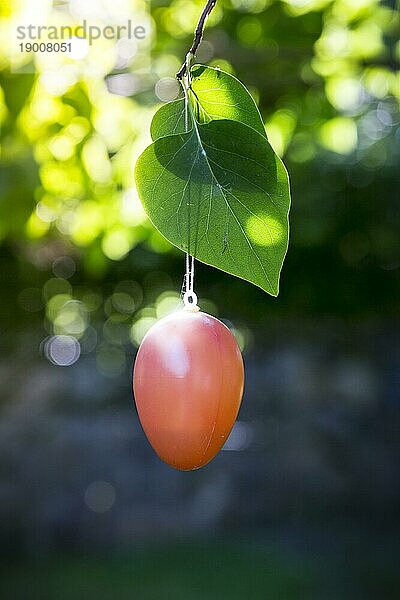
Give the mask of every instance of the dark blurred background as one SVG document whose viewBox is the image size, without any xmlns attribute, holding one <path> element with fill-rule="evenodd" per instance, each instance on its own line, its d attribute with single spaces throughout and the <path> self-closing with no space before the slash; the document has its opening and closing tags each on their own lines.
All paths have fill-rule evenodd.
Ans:
<svg viewBox="0 0 400 600">
<path fill-rule="evenodd" d="M 153 33 L 146 52 L 139 52 L 131 40 L 100 40 L 91 46 L 81 44 L 76 56 L 22 53 L 9 45 L 16 24 L 29 17 L 33 2 L 1 3 L 0 113 L 2 144 L 0 191 L 0 543 L 2 554 L 0 596 L 5 599 L 243 599 L 395 599 L 399 593 L 399 280 L 399 86 L 395 68 L 400 54 L 396 3 L 371 0 L 218 0 L 197 59 L 235 73 L 249 87 L 259 105 L 271 143 L 287 164 L 292 184 L 291 243 L 282 274 L 280 297 L 273 299 L 251 285 L 198 263 L 195 284 L 202 308 L 226 321 L 238 338 L 246 364 L 246 388 L 239 419 L 223 451 L 201 471 L 182 473 L 165 466 L 152 452 L 139 425 L 131 390 L 131 371 L 136 349 L 149 326 L 178 305 L 184 265 L 183 256 L 155 231 L 142 211 L 132 180 L 134 161 L 149 141 L 149 123 L 156 107 L 179 94 L 174 77 L 188 47 L 203 3 L 199 0 L 154 0 L 150 6 L 127 0 L 109 2 L 35 2 L 42 23 L 115 22 L 150 10 Z"/>
</svg>

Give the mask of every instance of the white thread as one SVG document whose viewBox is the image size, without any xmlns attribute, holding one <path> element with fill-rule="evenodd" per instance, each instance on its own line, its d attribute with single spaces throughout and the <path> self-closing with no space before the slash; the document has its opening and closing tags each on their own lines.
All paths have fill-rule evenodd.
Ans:
<svg viewBox="0 0 400 600">
<path fill-rule="evenodd" d="M 195 259 L 193 255 L 191 258 L 192 259 L 191 264 L 191 279 L 190 288 L 193 293 L 194 293 L 194 277 L 195 263 Z"/>
<path fill-rule="evenodd" d="M 197 296 L 194 291 L 189 291 L 184 293 L 183 300 L 186 309 L 196 312 L 200 310 L 198 306 L 197 305 Z"/>
<path fill-rule="evenodd" d="M 184 127 L 186 134 L 188 131 L 188 108 L 189 108 L 188 104 L 189 100 L 188 99 L 187 88 L 183 81 L 179 79 L 184 95 Z"/>
<path fill-rule="evenodd" d="M 183 295 L 183 301 L 186 309 L 193 311 L 197 311 L 200 309 L 197 305 L 197 296 L 194 290 L 194 265 L 195 259 L 186 252 L 186 271 L 184 279 L 184 287 L 185 291 Z"/>
<path fill-rule="evenodd" d="M 186 251 L 185 262 L 186 269 L 182 289 L 184 289 L 183 300 L 186 309 L 195 312 L 200 310 L 197 304 L 197 296 L 194 291 L 194 265 L 195 261 L 194 256 L 192 256 Z M 184 94 L 184 118 L 185 132 L 188 132 L 188 99 L 187 88 L 181 79 L 180 81 Z M 189 59 L 187 56 L 187 72 L 190 73 Z M 191 83 L 188 75 L 188 85 Z"/>
</svg>

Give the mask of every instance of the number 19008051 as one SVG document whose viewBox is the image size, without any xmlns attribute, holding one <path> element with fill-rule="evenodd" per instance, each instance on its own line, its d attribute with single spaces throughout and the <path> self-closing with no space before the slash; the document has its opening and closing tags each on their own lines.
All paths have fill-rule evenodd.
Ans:
<svg viewBox="0 0 400 600">
<path fill-rule="evenodd" d="M 25 42 L 19 44 L 20 51 L 23 52 L 63 52 L 61 53 L 71 52 L 72 48 L 72 42 L 60 42 L 62 43 L 54 42 L 39 42 Z"/>
</svg>

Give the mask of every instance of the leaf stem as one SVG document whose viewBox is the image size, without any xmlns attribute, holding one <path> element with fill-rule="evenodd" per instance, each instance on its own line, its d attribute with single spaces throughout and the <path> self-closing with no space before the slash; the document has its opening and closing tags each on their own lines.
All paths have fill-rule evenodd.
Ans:
<svg viewBox="0 0 400 600">
<path fill-rule="evenodd" d="M 215 6 L 217 0 L 208 0 L 202 12 L 198 22 L 195 30 L 193 42 L 186 56 L 186 58 L 176 75 L 176 78 L 181 81 L 184 76 L 188 74 L 188 66 L 190 62 L 195 56 L 203 36 L 204 28 L 207 18 Z"/>
</svg>

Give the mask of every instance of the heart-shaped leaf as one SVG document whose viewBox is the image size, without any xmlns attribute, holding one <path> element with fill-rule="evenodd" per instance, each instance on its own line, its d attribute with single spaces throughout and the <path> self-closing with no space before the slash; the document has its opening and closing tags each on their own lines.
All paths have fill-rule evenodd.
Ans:
<svg viewBox="0 0 400 600">
<path fill-rule="evenodd" d="M 188 132 L 160 137 L 144 151 L 138 160 L 135 174 L 138 191 L 144 207 L 154 225 L 172 243 L 201 261 L 252 282 L 274 296 L 278 294 L 279 276 L 288 243 L 288 214 L 290 199 L 288 178 L 284 165 L 271 148 L 265 136 L 252 127 L 233 120 L 212 120 L 206 123 L 198 122 L 195 110 L 190 102 L 188 114 Z M 155 129 L 159 133 L 159 125 Z"/>
<path fill-rule="evenodd" d="M 206 123 L 214 120 L 227 119 L 241 122 L 251 127 L 266 137 L 265 130 L 261 116 L 253 98 L 243 84 L 235 77 L 219 69 L 196 64 L 191 70 L 191 84 L 187 94 L 193 112 L 198 123 Z M 151 126 L 151 135 L 153 140 L 166 136 L 185 132 L 185 102 L 182 98 L 164 105 L 158 110 L 153 119 Z"/>
</svg>

